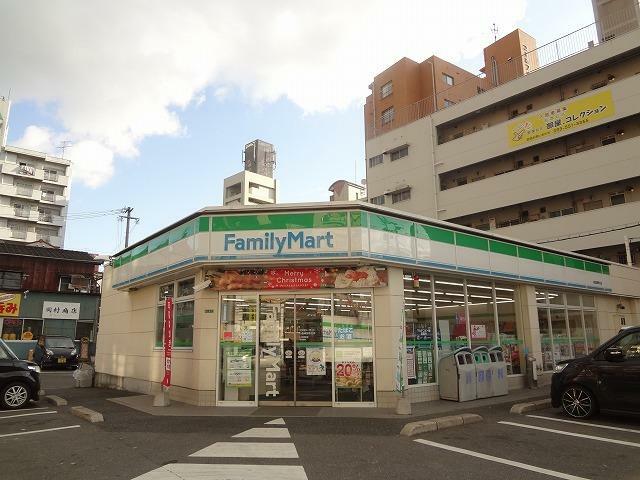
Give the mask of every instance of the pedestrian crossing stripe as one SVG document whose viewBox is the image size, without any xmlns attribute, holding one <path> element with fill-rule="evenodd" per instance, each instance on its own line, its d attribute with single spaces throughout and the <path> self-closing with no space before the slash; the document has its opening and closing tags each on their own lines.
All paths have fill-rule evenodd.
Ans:
<svg viewBox="0 0 640 480">
<path fill-rule="evenodd" d="M 283 418 L 280 418 L 265 422 L 265 425 L 285 425 L 285 422 Z"/>
<path fill-rule="evenodd" d="M 299 458 L 294 443 L 277 443 L 255 442 L 217 442 L 190 455 L 190 457 L 256 458 Z"/>
<path fill-rule="evenodd" d="M 207 464 L 177 463 L 169 464 L 134 478 L 133 480 L 176 480 L 176 478 L 183 480 L 262 480 L 266 478 L 272 478 L 280 480 L 309 480 L 302 466 L 256 465 L 228 464 Z"/>
</svg>

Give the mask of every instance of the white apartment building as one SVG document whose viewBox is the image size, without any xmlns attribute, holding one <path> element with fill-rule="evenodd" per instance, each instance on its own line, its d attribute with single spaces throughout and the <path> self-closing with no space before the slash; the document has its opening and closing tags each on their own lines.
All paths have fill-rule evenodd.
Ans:
<svg viewBox="0 0 640 480">
<path fill-rule="evenodd" d="M 69 199 L 70 161 L 43 153 L 6 145 L 6 133 L 10 102 L 0 97 L 0 138 L 1 142 L 0 147 L 0 242 L 19 243 L 29 243 L 41 240 L 61 249 L 64 245 L 66 218 Z"/>
<path fill-rule="evenodd" d="M 243 152 L 243 158 L 244 170 L 224 179 L 223 206 L 241 206 L 267 204 L 275 204 L 278 200 L 278 182 L 273 177 L 276 161 L 276 153 L 273 144 L 257 139 L 245 145 Z"/>
<path fill-rule="evenodd" d="M 625 237 L 630 238 L 632 263 L 640 266 L 640 28 L 616 28 L 615 19 L 628 27 L 637 16 L 637 0 L 629 10 L 619 9 L 612 18 L 600 15 L 598 22 L 539 48 L 506 48 L 502 38 L 486 49 L 483 75 L 470 77 L 461 69 L 447 63 L 448 74 L 433 66 L 433 76 L 447 84 L 440 90 L 434 79 L 432 91 L 421 100 L 415 101 L 416 82 L 425 81 L 410 72 L 406 58 L 375 77 L 365 109 L 367 172 L 369 202 L 556 248 L 573 251 L 626 264 Z M 599 38 L 601 31 L 610 32 L 605 38 Z"/>
</svg>

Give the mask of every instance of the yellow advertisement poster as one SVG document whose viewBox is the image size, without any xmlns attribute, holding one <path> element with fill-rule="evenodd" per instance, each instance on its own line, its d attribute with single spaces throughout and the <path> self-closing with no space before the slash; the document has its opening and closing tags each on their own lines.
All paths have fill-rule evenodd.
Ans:
<svg viewBox="0 0 640 480">
<path fill-rule="evenodd" d="M 607 90 L 569 102 L 565 105 L 530 115 L 509 124 L 508 127 L 509 145 L 515 147 L 546 137 L 577 128 L 585 124 L 611 116 L 615 111 L 611 90 Z"/>
<path fill-rule="evenodd" d="M 0 317 L 18 317 L 19 315 L 21 298 L 21 294 L 6 293 L 0 292 Z"/>
</svg>

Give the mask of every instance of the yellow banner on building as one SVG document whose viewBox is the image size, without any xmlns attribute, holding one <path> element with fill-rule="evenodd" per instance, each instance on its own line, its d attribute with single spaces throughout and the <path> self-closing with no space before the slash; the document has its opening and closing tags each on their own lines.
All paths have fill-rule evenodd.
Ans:
<svg viewBox="0 0 640 480">
<path fill-rule="evenodd" d="M 20 311 L 21 295 L 20 293 L 16 294 L 10 293 L 0 292 L 0 317 L 18 317 Z"/>
<path fill-rule="evenodd" d="M 541 111 L 513 122 L 508 125 L 509 146 L 516 147 L 546 137 L 555 135 L 561 132 L 574 129 L 586 124 L 611 116 L 615 113 L 613 98 L 610 89 L 569 102 L 563 106 Z"/>
</svg>

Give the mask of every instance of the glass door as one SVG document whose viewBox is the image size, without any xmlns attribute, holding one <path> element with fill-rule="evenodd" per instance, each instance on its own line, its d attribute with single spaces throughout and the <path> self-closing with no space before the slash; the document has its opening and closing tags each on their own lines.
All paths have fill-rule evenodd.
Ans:
<svg viewBox="0 0 640 480">
<path fill-rule="evenodd" d="M 332 350 L 331 319 L 331 296 L 310 298 L 290 297 L 260 296 L 259 325 L 259 354 L 258 397 L 261 404 L 280 405 L 332 405 L 332 381 L 331 354 Z"/>
</svg>

